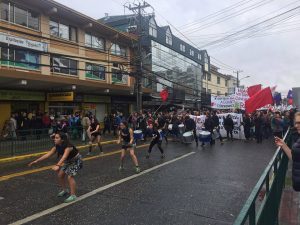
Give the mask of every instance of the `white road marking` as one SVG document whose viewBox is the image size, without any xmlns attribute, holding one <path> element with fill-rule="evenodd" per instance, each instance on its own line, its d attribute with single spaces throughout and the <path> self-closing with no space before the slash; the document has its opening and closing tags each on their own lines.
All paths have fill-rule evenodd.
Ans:
<svg viewBox="0 0 300 225">
<path fill-rule="evenodd" d="M 14 222 L 9 225 L 19 225 L 30 222 L 44 216 L 52 213 L 61 209 L 69 206 L 101 192 L 110 188 L 118 185 L 146 174 L 151 172 L 162 167 L 187 157 L 195 153 L 196 152 L 193 152 L 189 153 L 174 159 L 161 164 L 148 169 L 143 171 L 138 174 L 133 175 L 120 180 L 104 186 L 87 193 L 77 198 L 77 200 L 73 202 L 69 203 L 63 203 L 59 205 L 53 207 L 37 213 L 25 218 L 15 222 Z"/>
<path fill-rule="evenodd" d="M 3 199 L 5 198 L 0 196 L 0 200 L 5 200 Z"/>
</svg>

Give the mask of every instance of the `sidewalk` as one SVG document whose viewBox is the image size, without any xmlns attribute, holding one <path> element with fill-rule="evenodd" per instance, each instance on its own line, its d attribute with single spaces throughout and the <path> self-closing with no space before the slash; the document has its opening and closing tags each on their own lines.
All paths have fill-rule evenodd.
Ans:
<svg viewBox="0 0 300 225">
<path fill-rule="evenodd" d="M 287 173 L 286 182 L 286 186 L 284 190 L 283 190 L 280 208 L 279 215 L 279 224 L 282 225 L 299 225 L 300 223 L 300 193 L 293 190 L 292 186 L 291 175 L 292 177 L 291 170 L 291 163 L 289 163 L 289 167 Z"/>
</svg>

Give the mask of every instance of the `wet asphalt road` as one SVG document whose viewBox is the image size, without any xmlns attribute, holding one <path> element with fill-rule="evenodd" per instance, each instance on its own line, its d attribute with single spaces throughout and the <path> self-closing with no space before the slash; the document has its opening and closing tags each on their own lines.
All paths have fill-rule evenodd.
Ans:
<svg viewBox="0 0 300 225">
<path fill-rule="evenodd" d="M 175 224 L 186 225 L 190 224 L 201 225 L 219 225 L 232 224 L 257 181 L 275 151 L 275 146 L 269 141 L 262 144 L 248 143 L 241 141 L 235 141 L 221 145 L 217 142 L 216 146 L 203 148 L 193 145 L 184 145 L 177 143 L 169 143 L 169 145 L 163 145 L 167 157 L 161 161 L 158 149 L 154 149 L 150 159 L 145 159 L 146 147 L 137 149 L 137 155 L 142 170 L 146 170 L 184 155 L 191 152 L 195 153 L 130 180 L 114 186 L 83 200 L 59 210 L 31 221 L 27 224 L 51 225 L 56 224 L 73 225 L 77 224 L 144 225 L 162 225 Z M 61 204 L 64 200 L 56 197 L 59 187 L 56 182 L 55 175 L 51 170 L 40 172 L 14 178 L 0 182 L 0 196 L 4 198 L 0 203 L 0 225 L 8 224 Z M 78 197 L 99 188 L 135 174 L 129 155 L 125 161 L 125 170 L 121 174 L 118 170 L 119 162 L 119 154 L 112 155 L 85 161 L 84 166 L 77 178 L 78 190 Z M 2 175 L 23 171 L 27 162 L 23 161 L 0 166 Z M 105 152 L 119 150 L 118 145 L 105 146 Z M 49 164 L 41 163 L 38 168 Z M 50 164 L 56 160 L 52 159 Z"/>
</svg>

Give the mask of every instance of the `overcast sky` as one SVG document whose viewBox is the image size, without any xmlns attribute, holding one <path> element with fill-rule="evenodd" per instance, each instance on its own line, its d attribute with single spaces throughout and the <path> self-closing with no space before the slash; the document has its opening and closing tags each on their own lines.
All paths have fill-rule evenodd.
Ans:
<svg viewBox="0 0 300 225">
<path fill-rule="evenodd" d="M 170 23 L 179 30 L 197 46 L 207 49 L 209 55 L 226 64 L 226 65 L 216 62 L 223 72 L 229 74 L 233 74 L 231 67 L 242 70 L 240 77 L 251 76 L 240 82 L 248 86 L 260 83 L 266 86 L 273 86 L 277 85 L 277 90 L 286 94 L 288 90 L 294 87 L 300 86 L 300 47 L 299 43 L 300 31 L 300 10 L 297 16 L 289 19 L 280 17 L 277 19 L 288 19 L 283 22 L 276 21 L 278 26 L 270 26 L 271 21 L 267 24 L 268 28 L 256 34 L 260 37 L 242 38 L 238 43 L 232 44 L 232 40 L 225 45 L 219 46 L 207 46 L 208 43 L 240 30 L 284 12 L 295 7 L 300 6 L 300 1 L 290 0 L 183 0 L 148 0 L 155 10 L 156 18 L 158 25 L 168 25 Z M 57 1 L 96 19 L 103 17 L 105 13 L 112 15 L 117 15 L 124 14 L 124 3 L 129 2 L 133 3 L 133 0 L 58 0 Z M 211 18 L 205 17 L 209 15 L 232 5 L 236 8 L 224 14 L 220 14 Z M 172 33 L 183 39 L 185 38 L 180 34 L 171 26 Z M 228 18 L 234 14 L 240 13 L 241 14 L 224 21 L 224 17 Z M 218 20 L 223 22 L 217 24 Z M 256 35 L 252 31 L 250 34 Z M 193 27 L 190 23 L 194 23 Z"/>
</svg>

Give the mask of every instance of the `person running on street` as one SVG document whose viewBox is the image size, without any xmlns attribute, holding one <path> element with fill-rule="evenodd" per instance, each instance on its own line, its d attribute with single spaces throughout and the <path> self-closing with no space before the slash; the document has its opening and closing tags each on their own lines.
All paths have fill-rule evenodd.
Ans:
<svg viewBox="0 0 300 225">
<path fill-rule="evenodd" d="M 135 166 L 135 170 L 137 174 L 138 173 L 140 172 L 140 169 L 137 158 L 134 151 L 134 141 L 133 130 L 130 128 L 128 128 L 128 124 L 126 122 L 122 122 L 120 125 L 119 137 L 118 144 L 121 144 L 122 142 L 121 161 L 121 165 L 120 163 L 119 171 L 122 171 L 124 168 L 123 163 L 124 165 L 124 160 L 126 153 L 127 149 L 128 151 L 129 149 L 130 155 Z"/>
<path fill-rule="evenodd" d="M 100 154 L 103 154 L 103 151 L 101 143 L 100 125 L 96 118 L 92 117 L 91 119 L 91 123 L 88 129 L 89 136 L 90 140 L 89 145 L 89 151 L 87 155 L 90 155 L 92 151 L 93 146 L 93 142 L 94 143 L 96 142 L 99 148 L 100 152 Z"/>
<path fill-rule="evenodd" d="M 49 158 L 57 152 L 61 157 L 59 161 L 52 168 L 53 171 L 57 172 L 59 184 L 61 185 L 62 191 L 58 193 L 57 197 L 63 197 L 69 194 L 66 185 L 66 180 L 65 178 L 67 174 L 67 178 L 70 190 L 70 196 L 63 202 L 67 203 L 72 202 L 76 200 L 76 183 L 74 178 L 82 167 L 82 158 L 75 146 L 70 143 L 66 134 L 61 132 L 55 134 L 54 140 L 55 144 L 48 153 L 28 164 L 29 167 L 42 161 Z"/>
<path fill-rule="evenodd" d="M 160 129 L 158 129 L 157 124 L 153 125 L 154 124 L 150 124 L 149 127 L 153 130 L 152 135 L 152 140 L 149 147 L 148 152 L 146 156 L 147 160 L 148 158 L 149 160 L 152 149 L 155 145 L 157 145 L 161 153 L 161 158 L 163 159 L 165 157 L 164 152 L 161 145 L 162 145 L 162 130 Z"/>
</svg>

